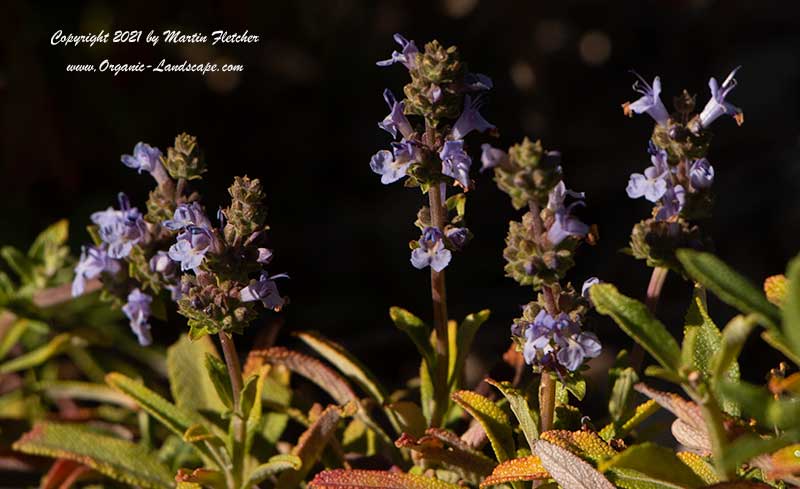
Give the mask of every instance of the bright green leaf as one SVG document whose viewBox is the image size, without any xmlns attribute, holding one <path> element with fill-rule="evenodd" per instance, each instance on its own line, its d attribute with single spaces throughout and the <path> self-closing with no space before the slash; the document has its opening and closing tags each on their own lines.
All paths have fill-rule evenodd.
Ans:
<svg viewBox="0 0 800 489">
<path fill-rule="evenodd" d="M 604 472 L 612 468 L 622 468 L 635 470 L 653 478 L 657 480 L 673 483 L 679 486 L 692 489 L 705 485 L 703 480 L 698 477 L 691 469 L 678 458 L 672 450 L 649 442 L 634 445 L 605 462 L 600 464 L 599 470 Z"/>
<path fill-rule="evenodd" d="M 246 482 L 242 485 L 242 489 L 247 489 L 260 483 L 269 477 L 289 469 L 299 470 L 302 466 L 302 462 L 299 457 L 289 454 L 280 454 L 272 457 L 265 463 L 258 466 L 247 476 Z"/>
<path fill-rule="evenodd" d="M 41 365 L 53 357 L 63 352 L 69 348 L 72 343 L 81 344 L 83 341 L 67 333 L 63 333 L 54 337 L 46 344 L 31 351 L 0 364 L 0 374 L 5 374 L 33 368 Z"/>
<path fill-rule="evenodd" d="M 396 327 L 407 334 L 417 348 L 420 354 L 426 361 L 431 366 L 435 365 L 435 358 L 430 339 L 431 330 L 422 320 L 403 308 L 393 306 L 390 310 L 390 316 Z"/>
<path fill-rule="evenodd" d="M 532 451 L 536 441 L 539 437 L 538 424 L 539 426 L 539 418 L 538 413 L 534 410 L 530 409 L 527 398 L 523 392 L 515 388 L 508 382 L 500 382 L 489 379 L 485 379 L 485 381 L 499 390 L 508 401 L 509 405 L 519 424 L 520 429 L 525 437 Z"/>
<path fill-rule="evenodd" d="M 472 391 L 463 390 L 452 393 L 451 398 L 481 424 L 494 450 L 498 462 L 503 462 L 513 457 L 515 452 L 513 435 L 508 417 L 494 402 L 483 396 Z"/>
<path fill-rule="evenodd" d="M 486 309 L 476 313 L 470 314 L 466 317 L 457 330 L 455 336 L 455 352 L 451 344 L 451 350 L 448 357 L 450 363 L 448 375 L 449 383 L 451 387 L 457 386 L 465 360 L 470 350 L 476 334 L 479 329 L 488 319 L 490 315 L 490 311 Z M 450 339 L 452 343 L 454 334 L 450 333 Z"/>
<path fill-rule="evenodd" d="M 216 350 L 209 336 L 202 337 L 194 341 L 189 340 L 187 335 L 181 335 L 178 341 L 167 349 L 167 363 L 168 377 L 172 396 L 177 407 L 184 410 L 223 412 L 226 408 L 217 393 L 211 378 L 203 365 L 206 360 L 206 355 L 217 356 Z"/>
</svg>

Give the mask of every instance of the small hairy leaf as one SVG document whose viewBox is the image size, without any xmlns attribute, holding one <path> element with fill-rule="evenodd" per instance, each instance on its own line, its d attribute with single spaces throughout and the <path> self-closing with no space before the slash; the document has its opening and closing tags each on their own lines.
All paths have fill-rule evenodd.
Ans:
<svg viewBox="0 0 800 489">
<path fill-rule="evenodd" d="M 652 315 L 644 304 L 619 293 L 615 286 L 608 284 L 597 284 L 590 289 L 591 298 L 596 310 L 602 314 L 609 315 L 619 326 L 625 332 L 630 336 L 646 350 L 665 368 L 676 373 L 680 369 L 681 357 L 680 349 L 676 341 L 667 330 L 665 326 Z"/>
<path fill-rule="evenodd" d="M 615 486 L 621 489 L 687 489 L 680 485 L 669 482 L 658 480 L 646 474 L 631 469 L 617 468 L 611 468 L 605 474 L 609 480 L 613 482 Z"/>
<path fill-rule="evenodd" d="M 700 487 L 704 485 L 704 481 L 699 477 L 668 448 L 658 446 L 649 442 L 645 442 L 630 447 L 607 461 L 600 464 L 598 469 L 603 472 L 612 468 L 622 468 L 635 470 L 658 480 L 668 482 L 691 489 Z"/>
<path fill-rule="evenodd" d="M 635 408 L 633 414 L 626 420 L 610 423 L 603 428 L 598 434 L 603 440 L 608 441 L 615 438 L 623 438 L 644 421 L 657 412 L 660 407 L 654 400 L 650 399 Z"/>
<path fill-rule="evenodd" d="M 763 317 L 769 327 L 777 328 L 780 323 L 780 314 L 778 309 L 766 299 L 763 293 L 749 281 L 712 254 L 688 249 L 681 249 L 675 253 L 692 279 L 709 289 L 723 301 L 740 310 L 747 313 L 756 313 Z"/>
<path fill-rule="evenodd" d="M 679 419 L 685 423 L 696 429 L 705 430 L 704 420 L 700 408 L 694 402 L 688 401 L 676 394 L 653 389 L 643 383 L 635 384 L 635 389 L 641 393 L 652 399 L 665 409 L 671 412 Z"/>
<path fill-rule="evenodd" d="M 54 380 L 45 380 L 36 384 L 37 389 L 42 391 L 52 398 L 68 398 L 76 400 L 86 400 L 104 403 L 111 403 L 134 410 L 138 407 L 137 403 L 130 397 L 112 389 L 105 385 L 88 382 L 78 381 Z"/>
<path fill-rule="evenodd" d="M 732 365 L 736 365 L 736 360 L 740 354 L 746 340 L 752 330 L 756 325 L 756 321 L 754 316 L 742 316 L 740 315 L 735 317 L 727 324 L 722 333 L 722 339 L 720 347 L 716 354 L 712 357 L 710 362 L 712 379 L 720 379 L 724 373 L 730 369 Z"/>
<path fill-rule="evenodd" d="M 744 413 L 751 416 L 768 429 L 789 429 L 800 426 L 800 400 L 776 400 L 767 389 L 743 382 L 739 383 L 721 382 L 719 388 L 722 395 L 740 404 Z"/>
<path fill-rule="evenodd" d="M 677 418 L 671 425 L 671 431 L 674 437 L 682 446 L 700 453 L 706 454 L 710 454 L 712 449 L 710 439 L 706 429 L 699 429 Z"/>
<path fill-rule="evenodd" d="M 764 457 L 759 457 L 763 454 L 775 452 L 800 440 L 799 436 L 800 432 L 795 430 L 790 432 L 785 432 L 781 437 L 767 438 L 763 438 L 754 434 L 748 433 L 739 437 L 735 440 L 727 445 L 724 450 L 722 460 L 723 469 L 732 471 L 737 469 L 744 463 L 752 463 L 759 466 L 758 461 L 765 461 Z"/>
<path fill-rule="evenodd" d="M 14 450 L 33 455 L 72 460 L 85 465 L 111 478 L 130 485 L 156 489 L 173 487 L 172 477 L 167 467 L 161 464 L 153 454 L 140 445 L 124 440 L 100 434 L 75 425 L 40 422 L 13 445 Z"/>
<path fill-rule="evenodd" d="M 318 473 L 308 486 L 309 489 L 460 489 L 461 486 L 449 483 L 430 477 L 399 472 L 371 470 L 350 470 L 339 469 L 335 470 L 328 470 Z"/>
<path fill-rule="evenodd" d="M 392 412 L 395 417 L 402 432 L 408 433 L 416 437 L 422 436 L 427 426 L 427 422 L 420 406 L 413 402 L 409 401 L 399 401 L 387 405 L 386 408 Z"/>
<path fill-rule="evenodd" d="M 589 464 L 568 450 L 543 440 L 538 440 L 535 445 L 534 452 L 540 459 L 542 465 L 545 469 L 556 482 L 565 489 L 614 489 L 613 485 L 599 472 Z"/>
<path fill-rule="evenodd" d="M 456 333 L 455 352 L 452 347 L 448 357 L 451 363 L 448 376 L 450 386 L 456 386 L 465 361 L 470 350 L 476 334 L 479 329 L 488 319 L 490 315 L 490 311 L 486 309 L 477 313 L 469 314 L 462 322 Z"/>
<path fill-rule="evenodd" d="M 425 436 L 418 439 L 405 433 L 394 443 L 400 448 L 407 448 L 416 452 L 425 460 L 443 463 L 452 467 L 460 474 L 463 479 L 476 483 L 491 472 L 495 465 L 494 461 L 480 452 L 469 447 L 454 434 L 442 429 L 432 428 L 427 431 Z"/>
<path fill-rule="evenodd" d="M 230 380 L 225 363 L 215 355 L 207 352 L 204 359 L 204 365 L 208 378 L 212 385 L 220 402 L 230 410 L 233 406 L 233 394 Z"/>
<path fill-rule="evenodd" d="M 515 388 L 508 382 L 499 382 L 488 378 L 484 381 L 497 388 L 505 396 L 509 403 L 509 406 L 517 419 L 520 429 L 523 433 L 532 451 L 535 442 L 539 437 L 538 425 L 539 421 L 537 412 L 530 409 L 528 402 L 523 392 Z"/>
<path fill-rule="evenodd" d="M 63 333 L 54 337 L 46 344 L 19 356 L 0 364 L 0 374 L 6 374 L 23 370 L 27 370 L 41 365 L 53 357 L 64 352 L 74 343 L 79 343 L 83 341 L 67 333 Z"/>
<path fill-rule="evenodd" d="M 618 453 L 597 434 L 591 431 L 550 430 L 541 433 L 541 439 L 565 449 L 575 454 L 589 459 L 595 462 L 599 462 L 612 457 Z"/>
<path fill-rule="evenodd" d="M 390 308 L 390 316 L 396 327 L 407 334 L 417 348 L 421 356 L 427 361 L 428 365 L 434 365 L 434 354 L 430 339 L 431 330 L 422 320 L 403 308 L 395 307 Z"/>
<path fill-rule="evenodd" d="M 703 457 L 693 452 L 682 451 L 676 453 L 676 456 L 685 464 L 706 484 L 713 484 L 720 481 L 712 465 Z"/>
<path fill-rule="evenodd" d="M 177 407 L 185 410 L 222 412 L 226 410 L 226 406 L 217 394 L 216 389 L 204 365 L 206 361 L 206 355 L 218 356 L 212 340 L 207 335 L 192 341 L 185 335 L 181 335 L 180 339 L 167 349 L 167 363 L 168 377 L 172 396 Z"/>
<path fill-rule="evenodd" d="M 295 455 L 287 454 L 280 454 L 272 457 L 265 463 L 256 467 L 248 474 L 246 482 L 241 487 L 241 489 L 247 489 L 260 483 L 269 477 L 289 469 L 298 470 L 302 467 L 302 460 Z"/>
<path fill-rule="evenodd" d="M 489 439 L 498 461 L 502 462 L 508 460 L 515 452 L 513 435 L 508 417 L 494 402 L 483 396 L 472 391 L 463 390 L 452 393 L 451 398 L 481 424 Z"/>
<path fill-rule="evenodd" d="M 315 465 L 328 442 L 335 432 L 338 423 L 342 413 L 338 407 L 332 405 L 327 407 L 300 437 L 291 454 L 296 456 L 302 461 L 301 468 L 284 471 L 281 475 L 276 485 L 277 489 L 295 489 Z"/>
<path fill-rule="evenodd" d="M 490 475 L 481 482 L 480 487 L 483 488 L 505 483 L 509 482 L 539 480 L 549 479 L 550 475 L 542 465 L 538 456 L 533 455 L 527 457 L 514 459 L 506 461 L 496 466 Z"/>
</svg>

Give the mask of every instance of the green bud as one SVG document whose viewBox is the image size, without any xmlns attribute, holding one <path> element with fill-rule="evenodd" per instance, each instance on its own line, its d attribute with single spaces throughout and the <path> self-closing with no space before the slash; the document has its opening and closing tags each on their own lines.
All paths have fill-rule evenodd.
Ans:
<svg viewBox="0 0 800 489">
<path fill-rule="evenodd" d="M 645 260 L 649 267 L 666 267 L 683 275 L 683 269 L 675 255 L 676 250 L 682 248 L 705 249 L 710 246 L 710 239 L 703 234 L 699 226 L 691 224 L 681 217 L 676 221 L 658 221 L 653 218 L 638 222 L 634 227 L 631 235 L 630 248 L 631 254 L 638 259 Z"/>
<path fill-rule="evenodd" d="M 190 180 L 195 179 L 199 179 L 206 170 L 206 166 L 198 148 L 196 138 L 185 133 L 176 136 L 174 147 L 168 148 L 166 157 L 162 157 L 162 162 L 170 176 L 175 180 L 182 179 Z"/>
<path fill-rule="evenodd" d="M 230 244 L 242 242 L 255 232 L 264 229 L 264 224 L 266 217 L 266 207 L 263 202 L 265 196 L 259 179 L 251 179 L 247 176 L 241 177 L 236 176 L 228 191 L 231 197 L 231 205 L 224 211 L 227 221 L 224 230 L 225 240 Z"/>
<path fill-rule="evenodd" d="M 668 155 L 668 160 L 671 165 L 675 165 L 682 161 L 689 161 L 705 157 L 707 153 L 711 139 L 710 132 L 703 130 L 696 134 L 689 130 L 687 126 L 670 120 L 668 127 L 664 127 L 656 123 L 652 138 L 653 143 L 660 148 L 665 150 Z"/>
<path fill-rule="evenodd" d="M 512 146 L 509 150 L 509 158 L 508 165 L 495 167 L 495 181 L 500 189 L 511 197 L 513 208 L 520 209 L 527 206 L 530 201 L 536 201 L 542 208 L 546 205 L 549 193 L 562 177 L 560 164 L 557 158 L 545 157 L 543 149 L 540 141 L 533 143 L 526 137 L 522 143 Z"/>
<path fill-rule="evenodd" d="M 532 232 L 533 222 L 533 215 L 530 211 L 523 216 L 522 222 L 513 221 L 509 222 L 509 230 L 503 255 L 507 263 L 504 269 L 507 275 L 522 285 L 531 285 L 538 290 L 544 284 L 552 285 L 562 278 L 574 264 L 574 251 L 580 241 L 570 237 L 562 241 L 556 249 L 540 249 L 535 240 Z"/>
<path fill-rule="evenodd" d="M 458 49 L 454 46 L 445 49 L 439 42 L 434 40 L 426 44 L 423 52 L 417 54 L 414 67 L 410 72 L 412 81 L 404 87 L 404 93 L 406 97 L 405 114 L 423 116 L 435 127 L 440 119 L 455 119 L 460 113 L 463 102 L 463 96 L 460 90 L 465 72 L 465 68 L 459 57 Z M 441 99 L 434 104 L 430 99 L 430 94 L 433 87 L 438 87 L 441 91 Z"/>
</svg>

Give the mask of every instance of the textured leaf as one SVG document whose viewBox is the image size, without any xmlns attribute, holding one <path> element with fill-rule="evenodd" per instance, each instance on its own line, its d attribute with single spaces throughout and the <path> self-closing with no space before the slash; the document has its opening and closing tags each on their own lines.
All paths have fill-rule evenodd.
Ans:
<svg viewBox="0 0 800 489">
<path fill-rule="evenodd" d="M 646 350 L 665 368 L 674 372 L 679 370 L 681 361 L 680 348 L 675 340 L 660 321 L 653 317 L 645 305 L 640 302 L 623 295 L 612 284 L 598 284 L 590 289 L 591 298 L 596 310 L 602 314 L 611 316 L 623 331 L 630 336 Z"/>
<path fill-rule="evenodd" d="M 478 451 L 471 448 L 456 435 L 443 429 L 431 428 L 426 431 L 426 435 L 418 439 L 405 433 L 394 443 L 400 448 L 407 448 L 420 454 L 423 459 L 444 463 L 458 469 L 463 478 L 476 482 L 490 473 L 496 464 L 493 460 Z"/>
<path fill-rule="evenodd" d="M 460 486 L 429 477 L 399 472 L 368 470 L 350 470 L 338 469 L 336 470 L 328 470 L 318 473 L 308 486 L 309 489 L 459 489 Z"/>
<path fill-rule="evenodd" d="M 584 457 L 596 462 L 599 462 L 612 457 L 618 453 L 609 444 L 599 437 L 595 432 L 588 431 L 550 430 L 541 433 L 541 439 L 565 449 L 573 453 Z"/>
<path fill-rule="evenodd" d="M 668 482 L 691 489 L 700 487 L 704 485 L 704 481 L 699 477 L 668 448 L 658 446 L 649 442 L 645 442 L 630 447 L 607 461 L 600 464 L 598 470 L 603 472 L 612 468 L 621 468 L 635 470 L 660 481 Z"/>
<path fill-rule="evenodd" d="M 83 341 L 67 333 L 63 333 L 54 337 L 46 344 L 31 351 L 0 364 L 0 374 L 6 374 L 23 370 L 27 370 L 38 366 L 44 363 L 53 357 L 67 350 L 73 344 L 82 344 Z"/>
<path fill-rule="evenodd" d="M 682 451 L 676 453 L 677 457 L 685 464 L 706 484 L 713 484 L 720 481 L 712 465 L 703 457 L 695 453 Z"/>
<path fill-rule="evenodd" d="M 586 462 L 568 450 L 543 440 L 538 440 L 535 445 L 534 452 L 540 459 L 542 465 L 555 481 L 564 489 L 614 489 L 613 485 L 599 472 Z"/>
<path fill-rule="evenodd" d="M 725 371 L 728 371 L 735 362 L 741 352 L 745 342 L 751 331 L 756 325 L 755 317 L 751 316 L 744 317 L 740 315 L 735 317 L 727 324 L 722 333 L 722 338 L 719 351 L 714 355 L 710 362 L 711 370 L 711 374 L 714 379 L 720 379 Z"/>
<path fill-rule="evenodd" d="M 800 441 L 800 432 L 795 430 L 783 433 L 780 437 L 768 438 L 763 438 L 754 434 L 749 433 L 741 436 L 726 446 L 723 452 L 722 463 L 724 469 L 732 471 L 738 469 L 743 463 L 752 463 L 752 459 L 759 460 L 763 460 L 762 454 L 775 452 L 793 443 Z"/>
<path fill-rule="evenodd" d="M 544 469 L 538 456 L 533 455 L 527 457 L 514 459 L 506 461 L 496 466 L 490 475 L 481 482 L 480 487 L 483 488 L 505 483 L 510 482 L 521 481 L 542 480 L 551 478 L 548 472 Z"/>
<path fill-rule="evenodd" d="M 788 287 L 783 306 L 782 331 L 789 347 L 796 356 L 800 356 L 800 256 L 790 262 L 787 269 Z"/>
<path fill-rule="evenodd" d="M 515 388 L 508 382 L 500 382 L 487 378 L 485 381 L 499 390 L 505 397 L 508 400 L 509 406 L 517 419 L 519 426 L 532 450 L 535 442 L 539 437 L 538 425 L 539 421 L 537 412 L 530 409 L 528 402 L 523 392 Z"/>
<path fill-rule="evenodd" d="M 613 380 L 612 389 L 609 398 L 608 409 L 613 421 L 619 424 L 628 415 L 633 395 L 633 385 L 638 382 L 638 376 L 635 370 L 631 367 L 616 367 L 609 371 L 610 380 Z"/>
<path fill-rule="evenodd" d="M 422 320 L 403 308 L 393 306 L 390 310 L 390 316 L 396 327 L 407 334 L 417 348 L 420 354 L 426 361 L 430 365 L 434 365 L 435 356 L 430 339 L 431 330 Z"/>
<path fill-rule="evenodd" d="M 330 405 L 326 408 L 304 433 L 300 437 L 297 444 L 292 450 L 291 454 L 296 456 L 302 461 L 301 468 L 284 471 L 279 478 L 276 485 L 276 489 L 295 489 L 315 465 L 328 442 L 334 434 L 342 412 L 338 407 Z"/>
<path fill-rule="evenodd" d="M 609 480 L 613 482 L 616 487 L 623 489 L 686 489 L 683 486 L 668 482 L 658 480 L 640 472 L 631 469 L 613 468 L 605 473 Z"/>
<path fill-rule="evenodd" d="M 703 489 L 772 489 L 772 486 L 762 483 L 746 481 L 735 481 L 731 482 L 724 482 L 708 486 Z"/>
<path fill-rule="evenodd" d="M 217 356 L 216 350 L 210 337 L 204 336 L 194 341 L 189 340 L 188 335 L 181 335 L 180 339 L 167 350 L 167 366 L 169 383 L 172 395 L 178 408 L 186 410 L 222 412 L 226 410 L 226 406 L 222 402 L 204 366 L 207 354 Z"/>
<path fill-rule="evenodd" d="M 712 449 L 710 438 L 705 428 L 699 429 L 677 418 L 671 425 L 671 431 L 674 437 L 680 444 L 688 449 L 704 454 L 710 454 Z"/>
<path fill-rule="evenodd" d="M 448 372 L 449 385 L 453 386 L 457 385 L 459 377 L 464 365 L 467 356 L 470 350 L 476 334 L 479 329 L 490 316 L 490 311 L 486 309 L 477 313 L 469 314 L 462 322 L 455 335 L 451 334 L 448 336 L 456 338 L 455 351 L 452 346 L 448 357 L 451 364 Z"/>
<path fill-rule="evenodd" d="M 766 428 L 788 429 L 800 426 L 800 400 L 791 400 L 775 399 L 767 389 L 743 382 L 735 384 L 723 381 L 719 386 L 721 395 L 740 404 L 744 413 L 753 417 Z"/>
<path fill-rule="evenodd" d="M 104 403 L 112 403 L 133 410 L 137 409 L 137 403 L 130 397 L 112 389 L 105 385 L 88 382 L 55 380 L 57 381 L 42 381 L 36 384 L 37 389 L 42 391 L 52 398 L 67 398 L 77 400 L 86 400 Z"/>
<path fill-rule="evenodd" d="M 207 352 L 204 359 L 204 365 L 208 378 L 212 385 L 220 402 L 230 410 L 233 406 L 233 393 L 229 375 L 225 363 L 215 355 Z"/>
<path fill-rule="evenodd" d="M 651 399 L 650 399 L 635 408 L 633 413 L 630 418 L 621 422 L 613 422 L 608 424 L 599 432 L 599 436 L 606 441 L 616 438 L 624 438 L 634 429 L 660 409 L 659 405 Z"/>
<path fill-rule="evenodd" d="M 508 417 L 496 404 L 487 398 L 471 391 L 463 390 L 452 393 L 452 399 L 480 423 L 487 435 L 497 458 L 498 462 L 503 462 L 509 459 L 515 452 L 513 436 Z"/>
<path fill-rule="evenodd" d="M 387 405 L 386 408 L 392 412 L 396 419 L 401 432 L 409 433 L 413 436 L 418 437 L 422 436 L 427 426 L 427 422 L 420 406 L 413 402 L 407 401 L 400 401 Z"/>
<path fill-rule="evenodd" d="M 96 433 L 78 426 L 43 422 L 38 424 L 13 445 L 14 449 L 28 454 L 72 460 L 85 465 L 107 476 L 127 484 L 148 488 L 169 488 L 173 486 L 171 474 L 167 468 L 158 461 L 154 455 L 141 446 L 128 441 Z"/>
<path fill-rule="evenodd" d="M 713 254 L 686 249 L 676 251 L 676 255 L 692 279 L 709 289 L 723 301 L 744 312 L 751 313 L 756 313 L 762 316 L 769 326 L 777 328 L 780 323 L 780 314 L 778 309 L 766 299 L 763 293 L 750 282 L 727 265 Z"/>
<path fill-rule="evenodd" d="M 750 462 L 751 464 L 760 468 L 769 479 L 785 479 L 800 476 L 800 444 L 794 444 L 782 448 L 771 454 L 761 456 Z"/>
<path fill-rule="evenodd" d="M 265 463 L 258 466 L 247 476 L 246 482 L 242 485 L 242 489 L 247 489 L 265 480 L 269 477 L 289 469 L 298 470 L 302 467 L 302 460 L 297 456 L 289 454 L 280 454 L 272 457 Z"/>
<path fill-rule="evenodd" d="M 694 402 L 688 401 L 676 394 L 653 389 L 643 383 L 635 384 L 636 390 L 657 402 L 660 406 L 674 414 L 677 418 L 695 429 L 705 430 L 705 425 L 701 410 Z"/>
</svg>

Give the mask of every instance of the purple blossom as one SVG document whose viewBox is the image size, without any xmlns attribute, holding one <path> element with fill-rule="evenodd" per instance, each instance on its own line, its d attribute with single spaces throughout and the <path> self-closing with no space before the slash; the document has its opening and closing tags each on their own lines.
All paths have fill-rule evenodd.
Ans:
<svg viewBox="0 0 800 489">
<path fill-rule="evenodd" d="M 480 172 L 499 166 L 506 166 L 509 161 L 508 153 L 500 149 L 492 147 L 490 144 L 486 143 L 481 145 L 482 154 L 481 159 L 482 166 Z"/>
<path fill-rule="evenodd" d="M 426 94 L 427 98 L 431 103 L 435 104 L 441 101 L 443 94 L 442 90 L 439 86 L 435 84 L 431 84 L 431 85 Z"/>
<path fill-rule="evenodd" d="M 525 343 L 523 349 L 523 356 L 527 364 L 543 365 L 553 360 L 553 354 L 557 363 L 571 371 L 577 370 L 583 363 L 586 358 L 594 358 L 600 354 L 601 346 L 596 336 L 592 333 L 581 331 L 580 324 L 570 319 L 568 315 L 563 312 L 554 318 L 544 310 L 540 310 L 534 320 L 525 331 Z"/>
<path fill-rule="evenodd" d="M 643 95 L 639 99 L 632 103 L 627 103 L 622 106 L 626 115 L 631 115 L 632 112 L 638 114 L 646 113 L 652 117 L 659 125 L 666 126 L 669 119 L 669 113 L 660 99 L 661 87 L 660 77 L 655 77 L 651 87 L 641 76 L 634 72 L 634 75 L 639 79 L 633 83 L 633 90 Z"/>
<path fill-rule="evenodd" d="M 122 308 L 123 313 L 126 315 L 130 322 L 130 327 L 136 335 L 140 344 L 144 346 L 151 344 L 152 340 L 150 329 L 150 325 L 148 321 L 151 314 L 151 307 L 152 297 L 136 288 L 128 295 L 127 302 Z"/>
<path fill-rule="evenodd" d="M 264 264 L 268 264 L 272 260 L 273 254 L 272 250 L 265 248 L 258 248 L 258 255 L 257 260 L 256 258 L 257 263 Z"/>
<path fill-rule="evenodd" d="M 585 236 L 589 231 L 589 226 L 584 223 L 572 214 L 572 210 L 579 205 L 585 205 L 583 201 L 578 201 L 565 208 L 560 209 L 556 212 L 554 221 L 547 233 L 547 238 L 553 246 L 557 246 L 565 239 L 570 236 L 581 237 Z"/>
<path fill-rule="evenodd" d="M 466 244 L 469 238 L 469 232 L 467 228 L 463 227 L 456 228 L 452 227 L 446 230 L 445 235 L 454 249 L 458 251 L 462 250 Z"/>
<path fill-rule="evenodd" d="M 734 118 L 738 125 L 742 125 L 744 118 L 743 113 L 741 109 L 725 101 L 726 96 L 736 87 L 737 82 L 734 76 L 741 67 L 741 65 L 732 71 L 724 81 L 720 87 L 717 81 L 713 76 L 709 81 L 709 86 L 711 93 L 711 97 L 702 111 L 699 116 L 699 123 L 702 128 L 706 128 L 715 120 L 723 114 L 729 114 Z"/>
<path fill-rule="evenodd" d="M 676 185 L 667 188 L 667 190 L 662 198 L 662 205 L 656 215 L 656 221 L 665 221 L 678 215 L 683 208 L 685 201 L 685 190 L 682 185 Z"/>
<path fill-rule="evenodd" d="M 469 95 L 465 95 L 464 102 L 464 107 L 462 112 L 452 128 L 452 134 L 453 138 L 458 140 L 462 139 L 469 133 L 474 130 L 480 132 L 495 129 L 495 126 L 490 123 L 480 114 L 479 110 L 483 102 L 480 96 L 473 98 Z"/>
<path fill-rule="evenodd" d="M 644 170 L 644 174 L 635 173 L 631 175 L 626 191 L 629 197 L 635 199 L 644 196 L 648 201 L 656 203 L 667 191 L 670 170 L 667 161 L 667 154 L 665 150 L 660 150 L 651 156 L 651 161 L 653 165 Z"/>
<path fill-rule="evenodd" d="M 128 198 L 121 192 L 119 197 L 120 211 L 110 207 L 106 210 L 93 213 L 91 217 L 92 222 L 98 226 L 98 230 L 101 240 L 108 245 L 108 255 L 112 258 L 123 258 L 128 256 L 133 246 L 140 242 L 146 236 L 147 228 L 141 214 L 136 208 L 131 208 Z"/>
<path fill-rule="evenodd" d="M 578 199 L 585 199 L 585 192 L 577 192 L 567 189 L 562 179 L 551 191 L 548 196 L 548 201 L 547 208 L 554 212 L 556 212 L 564 207 L 564 203 L 567 196 Z"/>
<path fill-rule="evenodd" d="M 171 277 L 175 274 L 177 266 L 175 261 L 172 260 L 167 252 L 159 250 L 151 258 L 149 262 L 150 270 L 153 272 L 159 273 L 166 277 Z"/>
<path fill-rule="evenodd" d="M 181 230 L 191 225 L 206 227 L 210 228 L 211 224 L 199 203 L 197 201 L 187 204 L 186 203 L 178 205 L 173 215 L 173 219 L 163 221 L 162 225 L 167 228 L 174 231 Z"/>
<path fill-rule="evenodd" d="M 101 247 L 91 246 L 83 246 L 81 256 L 74 270 L 75 276 L 72 283 L 71 293 L 74 298 L 83 294 L 85 290 L 86 281 L 99 277 L 102 273 L 107 272 L 111 274 L 115 274 L 119 272 L 121 268 L 118 261 L 109 257 L 105 249 Z"/>
<path fill-rule="evenodd" d="M 600 278 L 595 277 L 591 277 L 584 281 L 582 286 L 581 293 L 582 297 L 588 300 L 589 298 L 589 291 L 591 287 L 601 282 Z"/>
<path fill-rule="evenodd" d="M 493 82 L 488 76 L 478 73 L 467 73 L 464 78 L 464 86 L 466 91 L 487 91 L 493 89 Z"/>
<path fill-rule="evenodd" d="M 472 162 L 470 158 L 463 148 L 463 141 L 446 141 L 439 155 L 442 161 L 442 173 L 455 179 L 463 188 L 468 189 L 470 186 L 470 181 L 469 172 Z"/>
<path fill-rule="evenodd" d="M 706 158 L 697 159 L 690 165 L 689 176 L 692 187 L 696 189 L 707 189 L 713 184 L 715 172 L 713 167 Z"/>
<path fill-rule="evenodd" d="M 280 296 L 275 279 L 278 278 L 288 278 L 288 275 L 281 274 L 270 277 L 267 273 L 262 273 L 258 281 L 252 280 L 251 283 L 240 291 L 240 300 L 243 302 L 261 301 L 265 308 L 279 311 L 285 304 L 285 299 Z"/>
<path fill-rule="evenodd" d="M 169 257 L 173 260 L 181 263 L 181 271 L 191 270 L 196 272 L 197 268 L 201 265 L 207 252 L 211 249 L 214 239 L 210 232 L 207 228 L 198 226 L 190 225 L 177 237 L 177 242 L 170 247 L 168 253 Z"/>
<path fill-rule="evenodd" d="M 404 101 L 397 101 L 390 89 L 384 90 L 384 98 L 390 109 L 390 113 L 377 125 L 388 132 L 396 139 L 398 130 L 404 138 L 409 138 L 413 133 L 413 128 L 404 113 Z"/>
<path fill-rule="evenodd" d="M 571 371 L 577 370 L 583 363 L 585 359 L 597 357 L 601 353 L 602 347 L 596 335 L 589 332 L 582 332 L 575 335 L 563 335 L 559 337 L 559 349 L 556 354 L 556 358 L 561 365 Z"/>
<path fill-rule="evenodd" d="M 418 155 L 418 150 L 412 142 L 403 140 L 404 141 L 392 143 L 392 152 L 385 150 L 378 151 L 371 159 L 370 164 L 370 168 L 377 174 L 381 175 L 381 182 L 386 185 L 390 184 L 405 177 L 408 167 L 413 163 L 417 161 Z"/>
<path fill-rule="evenodd" d="M 446 268 L 450 261 L 452 256 L 451 252 L 446 249 L 442 233 L 438 228 L 432 227 L 426 227 L 419 241 L 419 247 L 413 250 L 411 256 L 411 262 L 414 267 L 418 269 L 422 269 L 429 266 L 434 270 L 438 272 Z"/>
<path fill-rule="evenodd" d="M 132 155 L 121 155 L 121 162 L 126 166 L 135 169 L 140 173 L 143 171 L 152 172 L 160 163 L 161 151 L 157 148 L 152 147 L 144 142 L 140 142 L 135 145 Z"/>
<path fill-rule="evenodd" d="M 393 51 L 390 59 L 379 61 L 375 63 L 379 66 L 389 66 L 396 63 L 402 63 L 407 69 L 413 69 L 416 63 L 416 56 L 419 51 L 413 40 L 410 41 L 397 32 L 393 37 L 395 41 L 400 47 L 401 51 Z"/>
</svg>

